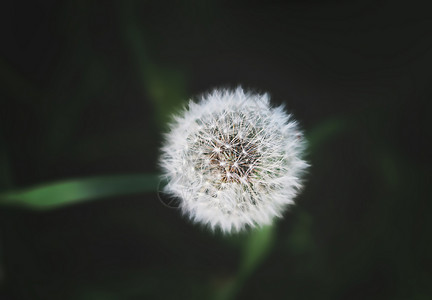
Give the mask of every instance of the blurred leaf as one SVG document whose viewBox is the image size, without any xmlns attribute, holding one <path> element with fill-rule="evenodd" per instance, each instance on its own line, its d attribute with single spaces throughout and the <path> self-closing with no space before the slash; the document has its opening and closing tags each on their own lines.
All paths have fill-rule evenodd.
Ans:
<svg viewBox="0 0 432 300">
<path fill-rule="evenodd" d="M 243 260 L 241 264 L 239 272 L 239 276 L 245 278 L 249 276 L 258 266 L 266 257 L 270 251 L 274 243 L 275 233 L 275 226 L 266 226 L 252 231 L 246 243 L 243 256 Z"/>
<path fill-rule="evenodd" d="M 136 9 L 131 1 L 128 5 L 123 5 L 123 22 L 124 26 L 123 31 L 126 42 L 136 62 L 139 74 L 143 83 L 144 92 L 150 99 L 154 105 L 157 118 L 161 126 L 165 126 L 170 116 L 184 101 L 188 99 L 186 89 L 186 82 L 184 72 L 171 68 L 163 67 L 158 64 L 153 62 L 149 57 L 149 50 L 146 44 L 145 35 L 143 28 L 136 19 Z"/>
<path fill-rule="evenodd" d="M 348 128 L 346 120 L 342 118 L 331 118 L 324 121 L 320 124 L 316 126 L 307 134 L 308 148 L 311 153 L 319 146 L 325 142 L 326 142 L 331 138 L 344 131 Z"/>
<path fill-rule="evenodd" d="M 242 287 L 245 282 L 264 260 L 269 253 L 274 243 L 275 233 L 275 225 L 267 226 L 253 230 L 245 242 L 245 247 L 241 263 L 236 277 L 228 283 L 215 294 L 215 299 L 222 300 L 235 299 L 235 297 Z"/>
<path fill-rule="evenodd" d="M 128 175 L 106 176 L 69 180 L 46 184 L 21 190 L 7 192 L 0 194 L 0 205 L 9 205 L 42 210 L 55 208 L 76 203 L 88 201 L 100 198 L 131 194 L 150 192 L 156 192 L 160 181 L 158 175 L 140 174 Z"/>
<path fill-rule="evenodd" d="M 310 252 L 314 247 L 314 241 L 312 235 L 312 229 L 313 221 L 312 217 L 308 212 L 300 210 L 296 210 L 298 211 L 295 217 L 297 222 L 293 222 L 292 231 L 288 238 L 288 244 L 290 249 L 294 254 L 298 254 Z"/>
</svg>

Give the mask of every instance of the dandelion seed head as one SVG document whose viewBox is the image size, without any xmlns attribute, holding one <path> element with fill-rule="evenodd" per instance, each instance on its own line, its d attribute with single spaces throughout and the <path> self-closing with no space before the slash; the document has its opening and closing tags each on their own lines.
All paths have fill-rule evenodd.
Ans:
<svg viewBox="0 0 432 300">
<path fill-rule="evenodd" d="M 305 142 L 296 122 L 285 112 L 283 107 L 271 108 L 268 94 L 257 94 L 246 92 L 240 87 L 235 90 L 215 90 L 201 98 L 197 103 L 191 101 L 188 106 L 170 125 L 170 130 L 167 134 L 160 161 L 164 176 L 169 180 L 164 191 L 180 198 L 180 209 L 195 222 L 209 225 L 213 229 L 220 229 L 227 233 L 240 231 L 246 228 L 270 224 L 275 217 L 280 217 L 288 205 L 292 204 L 294 198 L 302 187 L 302 176 L 308 165 L 302 158 L 305 147 Z"/>
</svg>

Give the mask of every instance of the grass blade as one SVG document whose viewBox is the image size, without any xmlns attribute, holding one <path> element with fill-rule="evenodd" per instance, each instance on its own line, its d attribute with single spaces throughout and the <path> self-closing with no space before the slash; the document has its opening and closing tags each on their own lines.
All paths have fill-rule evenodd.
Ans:
<svg viewBox="0 0 432 300">
<path fill-rule="evenodd" d="M 81 202 L 90 201 L 96 199 L 122 195 L 150 192 L 156 192 L 160 181 L 158 175 L 142 174 L 135 174 L 133 175 L 125 175 L 105 176 L 75 179 L 49 183 L 25 189 L 7 192 L 0 194 L 0 205 L 8 205 L 22 207 L 39 210 L 45 210 L 64 206 Z"/>
</svg>

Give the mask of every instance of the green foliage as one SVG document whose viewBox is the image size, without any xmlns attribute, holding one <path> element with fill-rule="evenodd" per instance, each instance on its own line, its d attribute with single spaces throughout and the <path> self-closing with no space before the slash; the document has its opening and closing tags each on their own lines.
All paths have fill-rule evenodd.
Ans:
<svg viewBox="0 0 432 300">
<path fill-rule="evenodd" d="M 135 175 L 128 175 L 106 176 L 68 180 L 46 184 L 34 187 L 26 188 L 15 191 L 5 192 L 0 195 L 0 205 L 9 205 L 38 210 L 44 210 L 62 207 L 64 206 L 97 199 L 125 195 L 141 193 L 156 192 L 160 180 L 158 176 L 141 174 Z"/>
<path fill-rule="evenodd" d="M 164 128 L 172 113 L 174 113 L 188 98 L 186 90 L 186 81 L 184 72 L 180 71 L 179 69 L 169 68 L 155 62 L 149 58 L 148 52 L 148 48 L 145 42 L 145 33 L 140 29 L 139 22 L 136 20 L 134 12 L 135 7 L 131 1 L 128 4 L 123 6 L 122 16 L 123 16 L 122 28 L 125 41 L 136 63 L 137 73 L 142 83 L 143 93 L 151 99 L 156 113 L 156 119 L 160 128 Z"/>
</svg>

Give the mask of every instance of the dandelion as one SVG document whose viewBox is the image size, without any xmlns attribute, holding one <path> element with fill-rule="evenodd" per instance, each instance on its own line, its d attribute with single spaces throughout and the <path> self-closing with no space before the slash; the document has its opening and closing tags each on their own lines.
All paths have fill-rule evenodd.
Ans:
<svg viewBox="0 0 432 300">
<path fill-rule="evenodd" d="M 213 229 L 220 229 L 225 232 L 237 232 L 246 228 L 270 224 L 275 217 L 281 217 L 284 210 L 290 205 L 302 186 L 301 178 L 308 165 L 302 158 L 305 147 L 303 135 L 296 122 L 284 110 L 282 106 L 271 108 L 268 94 L 257 94 L 243 91 L 240 87 L 235 90 L 215 90 L 201 98 L 198 103 L 191 101 L 186 109 L 178 116 L 174 117 L 162 148 L 161 163 L 164 176 L 168 182 L 164 189 L 165 192 L 179 198 L 181 211 L 195 222 L 208 225 Z"/>
</svg>

